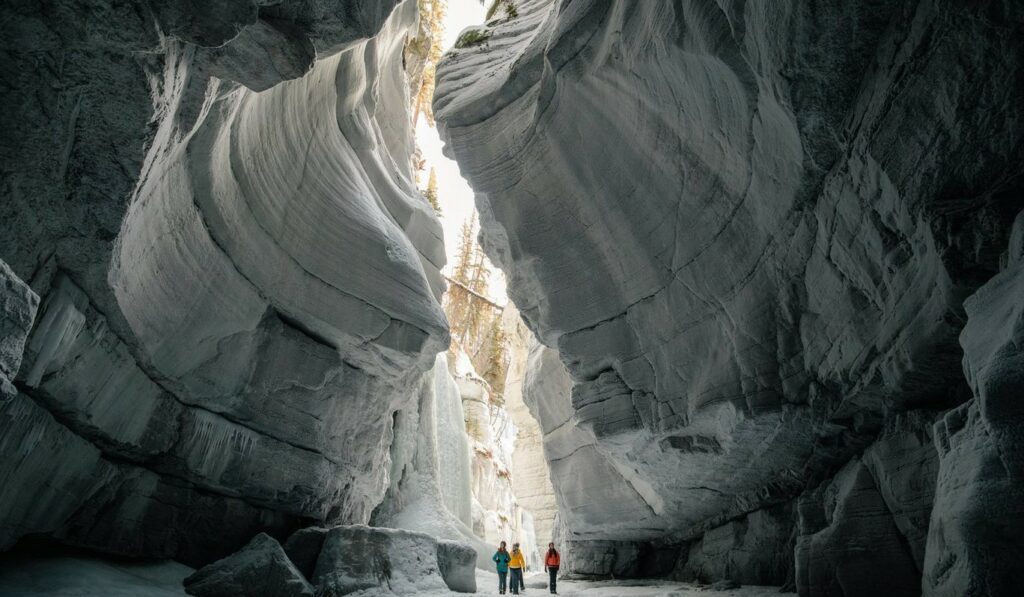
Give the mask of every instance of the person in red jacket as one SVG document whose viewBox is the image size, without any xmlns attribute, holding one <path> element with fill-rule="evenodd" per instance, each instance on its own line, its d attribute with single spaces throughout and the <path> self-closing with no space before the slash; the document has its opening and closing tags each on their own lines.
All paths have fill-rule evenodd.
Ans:
<svg viewBox="0 0 1024 597">
<path fill-rule="evenodd" d="M 556 585 L 556 581 L 560 563 L 560 554 L 555 548 L 554 543 L 549 543 L 549 547 L 544 559 L 545 568 L 549 574 L 549 587 L 551 594 L 557 594 Z"/>
</svg>

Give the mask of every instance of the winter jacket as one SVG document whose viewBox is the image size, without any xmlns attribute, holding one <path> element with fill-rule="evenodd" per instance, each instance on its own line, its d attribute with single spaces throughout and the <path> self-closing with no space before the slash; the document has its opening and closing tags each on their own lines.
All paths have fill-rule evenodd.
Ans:
<svg viewBox="0 0 1024 597">
<path fill-rule="evenodd" d="M 511 559 L 508 565 L 512 568 L 516 568 L 525 569 L 525 560 L 522 551 L 513 551 L 511 554 Z"/>
<path fill-rule="evenodd" d="M 500 573 L 507 573 L 511 557 L 507 551 L 501 552 L 503 551 L 498 550 L 491 559 L 496 563 L 496 571 Z"/>
<path fill-rule="evenodd" d="M 560 565 L 560 554 L 556 551 L 554 552 L 550 551 L 546 553 L 545 562 L 545 566 L 551 568 L 558 568 Z"/>
</svg>

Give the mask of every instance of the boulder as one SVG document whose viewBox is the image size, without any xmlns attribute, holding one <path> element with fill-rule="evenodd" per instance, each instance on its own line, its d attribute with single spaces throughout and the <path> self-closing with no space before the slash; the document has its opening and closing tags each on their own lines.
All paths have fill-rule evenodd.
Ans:
<svg viewBox="0 0 1024 597">
<path fill-rule="evenodd" d="M 477 551 L 470 545 L 454 541 L 444 540 L 439 540 L 437 544 L 437 563 L 442 577 L 445 583 L 451 591 L 470 593 L 476 592 L 476 575 Z"/>
<path fill-rule="evenodd" d="M 313 576 L 318 597 L 334 597 L 361 590 L 372 589 L 391 594 L 412 594 L 427 591 L 444 591 L 448 589 L 462 591 L 475 591 L 475 573 L 476 551 L 470 546 L 444 542 L 444 547 L 439 547 L 438 541 L 425 534 L 402 530 L 355 525 L 335 527 L 327 531 Z"/>
<path fill-rule="evenodd" d="M 236 597 L 242 595 L 257 597 L 314 597 L 313 588 L 288 558 L 281 546 L 276 540 L 263 532 L 253 538 L 243 549 L 225 558 L 205 566 L 184 580 L 185 592 L 198 597 Z"/>
</svg>

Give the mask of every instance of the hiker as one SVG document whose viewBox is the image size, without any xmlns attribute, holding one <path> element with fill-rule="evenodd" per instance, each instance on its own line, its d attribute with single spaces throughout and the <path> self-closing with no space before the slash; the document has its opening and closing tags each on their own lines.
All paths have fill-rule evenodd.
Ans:
<svg viewBox="0 0 1024 597">
<path fill-rule="evenodd" d="M 506 594 L 506 580 L 509 568 L 509 564 L 511 557 L 506 548 L 506 541 L 501 541 L 497 551 L 492 558 L 496 565 L 496 570 L 498 577 L 498 582 L 499 594 Z"/>
<path fill-rule="evenodd" d="M 512 594 L 519 594 L 521 588 L 525 590 L 524 573 L 526 566 L 525 559 L 523 553 L 520 549 L 518 543 L 514 543 L 511 553 L 511 558 L 508 565 L 510 573 L 509 581 L 512 589 Z"/>
<path fill-rule="evenodd" d="M 549 543 L 548 550 L 546 553 L 544 561 L 545 569 L 549 574 L 549 588 L 551 594 L 557 594 L 556 585 L 556 581 L 560 563 L 560 554 L 555 548 L 554 543 Z"/>
</svg>

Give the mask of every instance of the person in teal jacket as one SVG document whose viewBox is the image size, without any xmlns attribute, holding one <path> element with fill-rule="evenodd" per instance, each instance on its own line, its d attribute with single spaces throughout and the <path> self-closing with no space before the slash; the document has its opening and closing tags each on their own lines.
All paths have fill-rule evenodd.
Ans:
<svg viewBox="0 0 1024 597">
<path fill-rule="evenodd" d="M 497 551 L 492 558 L 496 565 L 496 569 L 498 577 L 499 587 L 499 594 L 506 594 L 506 582 L 508 571 L 508 567 L 511 557 L 506 548 L 506 542 L 502 541 L 499 546 Z"/>
</svg>

